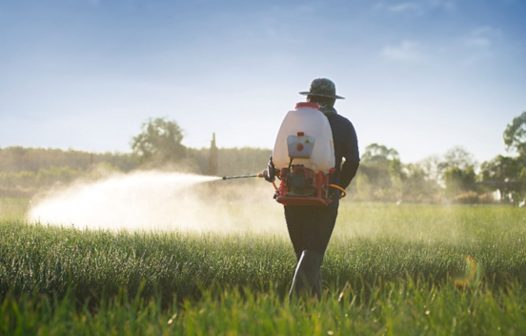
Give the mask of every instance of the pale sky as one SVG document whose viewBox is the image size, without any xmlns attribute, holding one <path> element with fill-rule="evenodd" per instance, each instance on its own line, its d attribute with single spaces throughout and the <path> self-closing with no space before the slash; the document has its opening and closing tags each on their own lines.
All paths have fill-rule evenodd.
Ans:
<svg viewBox="0 0 526 336">
<path fill-rule="evenodd" d="M 308 89 L 311 79 L 328 76 L 336 83 L 337 93 L 347 98 L 336 103 L 337 111 L 354 122 L 361 149 L 374 141 L 397 149 L 403 162 L 417 161 L 433 154 L 441 154 L 460 144 L 482 162 L 504 152 L 502 133 L 508 123 L 526 109 L 526 0 L 454 0 L 386 1 L 377 0 L 270 1 L 86 0 L 0 0 L 0 147 L 20 146 L 128 152 L 131 138 L 139 132 L 141 124 L 151 117 L 166 117 L 176 121 L 185 131 L 184 144 L 191 147 L 207 147 L 214 131 L 220 147 L 272 147 L 280 123 L 287 111 L 304 98 L 297 93 Z"/>
</svg>

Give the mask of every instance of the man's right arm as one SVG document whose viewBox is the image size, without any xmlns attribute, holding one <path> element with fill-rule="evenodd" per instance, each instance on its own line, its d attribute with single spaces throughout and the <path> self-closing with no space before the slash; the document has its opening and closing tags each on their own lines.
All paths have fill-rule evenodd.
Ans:
<svg viewBox="0 0 526 336">
<path fill-rule="evenodd" d="M 356 174 L 360 161 L 358 143 L 356 132 L 352 123 L 349 120 L 348 128 L 345 133 L 344 150 L 342 154 L 346 161 L 342 164 L 340 176 L 340 184 L 343 188 L 347 188 Z"/>
</svg>

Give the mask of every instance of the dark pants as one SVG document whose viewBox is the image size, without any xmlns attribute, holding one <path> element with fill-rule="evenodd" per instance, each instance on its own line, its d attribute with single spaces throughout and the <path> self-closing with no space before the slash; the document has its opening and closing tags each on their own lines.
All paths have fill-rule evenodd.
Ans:
<svg viewBox="0 0 526 336">
<path fill-rule="evenodd" d="M 307 250 L 317 252 L 323 256 L 328 245 L 336 220 L 338 209 L 337 207 L 294 206 L 285 206 L 285 215 L 289 234 L 298 261 L 303 250 Z"/>
</svg>

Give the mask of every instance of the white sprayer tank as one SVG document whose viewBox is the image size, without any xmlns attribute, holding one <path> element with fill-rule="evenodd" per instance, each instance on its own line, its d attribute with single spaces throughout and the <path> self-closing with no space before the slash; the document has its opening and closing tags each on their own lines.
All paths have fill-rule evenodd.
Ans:
<svg viewBox="0 0 526 336">
<path fill-rule="evenodd" d="M 301 164 L 315 172 L 320 171 L 327 173 L 335 166 L 335 160 L 333 138 L 331 128 L 327 118 L 319 109 L 318 103 L 303 102 L 297 104 L 295 110 L 289 111 L 286 115 L 282 123 L 278 133 L 273 151 L 272 158 L 275 168 L 280 169 L 289 167 L 290 159 L 289 152 L 289 148 L 291 144 L 291 138 L 308 139 L 299 141 L 304 143 L 298 148 L 303 149 L 304 144 L 314 140 L 314 145 L 309 158 L 294 158 L 291 164 Z"/>
</svg>

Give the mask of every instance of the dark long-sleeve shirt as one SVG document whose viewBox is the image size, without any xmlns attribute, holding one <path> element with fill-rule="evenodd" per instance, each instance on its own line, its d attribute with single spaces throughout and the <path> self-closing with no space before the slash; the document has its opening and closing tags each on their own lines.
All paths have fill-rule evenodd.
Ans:
<svg viewBox="0 0 526 336">
<path fill-rule="evenodd" d="M 331 183 L 335 183 L 346 189 L 356 174 L 360 162 L 357 136 L 353 124 L 346 118 L 338 114 L 333 107 L 324 106 L 321 109 L 328 119 L 332 130 L 335 153 L 335 167 L 336 171 L 332 179 Z M 345 160 L 342 165 L 343 157 Z"/>
</svg>

